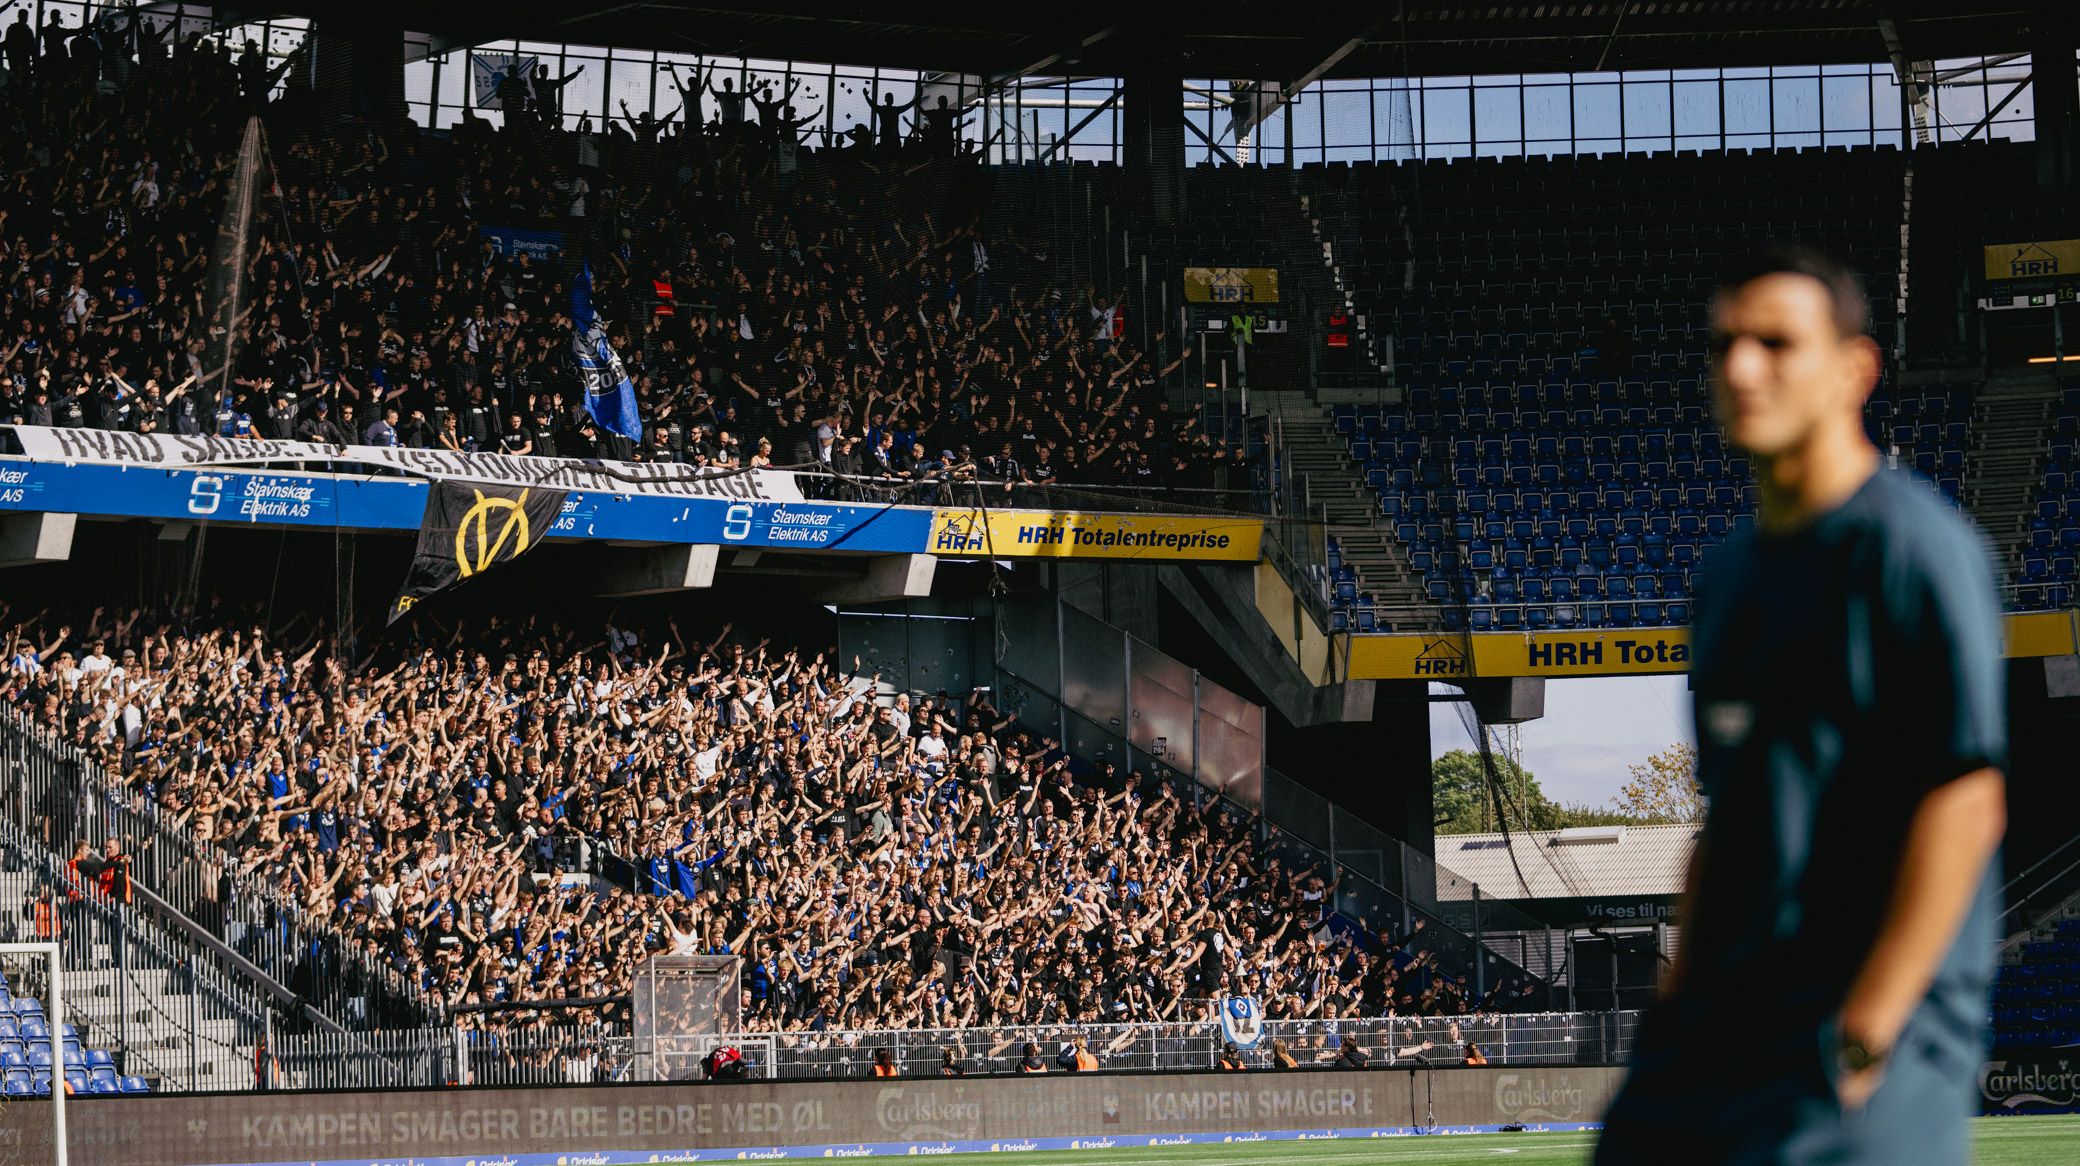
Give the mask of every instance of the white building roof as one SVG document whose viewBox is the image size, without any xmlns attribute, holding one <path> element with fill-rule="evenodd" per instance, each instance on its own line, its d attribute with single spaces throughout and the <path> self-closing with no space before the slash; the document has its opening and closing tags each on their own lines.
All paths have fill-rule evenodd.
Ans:
<svg viewBox="0 0 2080 1166">
<path fill-rule="evenodd" d="M 1589 827 L 1550 831 L 1491 833 L 1437 836 L 1435 853 L 1438 866 L 1479 886 L 1483 899 L 1582 898 L 1633 895 L 1675 895 L 1681 892 L 1686 865 L 1702 827 L 1695 825 Z M 1439 898 L 1467 898 L 1467 893 L 1450 890 L 1440 878 Z"/>
</svg>

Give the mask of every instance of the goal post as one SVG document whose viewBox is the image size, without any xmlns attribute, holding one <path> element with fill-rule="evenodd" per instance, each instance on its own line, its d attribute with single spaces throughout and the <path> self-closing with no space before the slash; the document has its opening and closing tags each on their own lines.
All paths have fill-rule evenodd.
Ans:
<svg viewBox="0 0 2080 1166">
<path fill-rule="evenodd" d="M 0 961 L 13 962 L 10 957 L 41 957 L 47 988 L 45 997 L 47 1036 L 51 1062 L 49 1079 L 51 1108 L 50 1141 L 54 1166 L 68 1166 L 65 1105 L 64 1017 L 61 986 L 62 968 L 59 945 L 55 942 L 0 942 Z M 24 1040 L 25 1047 L 39 1042 Z"/>
</svg>

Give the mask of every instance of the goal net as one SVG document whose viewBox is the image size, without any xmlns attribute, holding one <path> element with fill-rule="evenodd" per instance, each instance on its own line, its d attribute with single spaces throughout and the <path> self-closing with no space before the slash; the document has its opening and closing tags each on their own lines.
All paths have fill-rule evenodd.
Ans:
<svg viewBox="0 0 2080 1166">
<path fill-rule="evenodd" d="M 741 1027 L 741 957 L 725 955 L 652 956 L 636 973 L 633 986 L 634 1077 L 639 1080 L 693 1080 L 701 1077 L 700 1062 L 720 1036 L 737 1033 Z"/>
</svg>

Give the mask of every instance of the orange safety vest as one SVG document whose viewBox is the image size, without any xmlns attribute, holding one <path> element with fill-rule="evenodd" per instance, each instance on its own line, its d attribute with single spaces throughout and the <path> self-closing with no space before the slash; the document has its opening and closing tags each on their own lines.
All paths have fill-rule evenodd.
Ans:
<svg viewBox="0 0 2080 1166">
<path fill-rule="evenodd" d="M 898 1076 L 896 1067 L 892 1065 L 885 1065 L 875 1064 L 873 1067 L 873 1075 L 876 1077 L 892 1078 Z"/>
<path fill-rule="evenodd" d="M 110 862 L 96 877 L 97 884 L 104 895 L 115 899 L 120 891 L 120 902 L 127 904 L 132 901 L 132 889 L 128 858 L 125 855 L 121 862 Z"/>
<path fill-rule="evenodd" d="M 55 903 L 41 899 L 34 901 L 32 914 L 34 934 L 38 940 L 50 940 L 59 938 L 62 926 Z"/>
<path fill-rule="evenodd" d="M 1099 1064 L 1095 1056 L 1084 1050 L 1080 1049 L 1075 1053 L 1075 1071 L 1092 1071 L 1099 1068 Z"/>
</svg>

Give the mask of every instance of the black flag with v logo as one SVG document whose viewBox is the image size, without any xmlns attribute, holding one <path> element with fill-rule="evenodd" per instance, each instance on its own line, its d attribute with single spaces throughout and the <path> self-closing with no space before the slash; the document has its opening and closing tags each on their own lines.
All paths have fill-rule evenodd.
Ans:
<svg viewBox="0 0 2080 1166">
<path fill-rule="evenodd" d="M 386 621 L 393 623 L 427 597 L 526 553 L 546 537 L 561 511 L 567 491 L 436 480 L 431 482 L 415 558 Z"/>
</svg>

